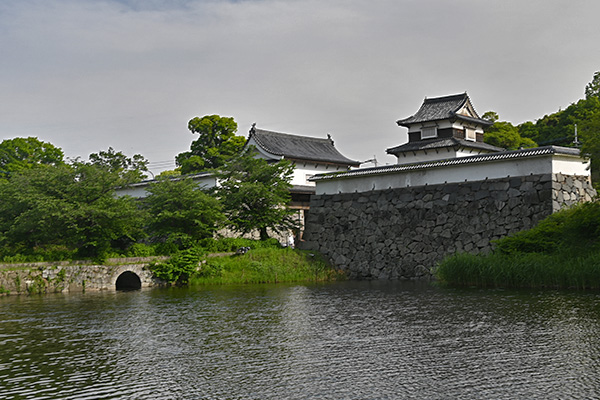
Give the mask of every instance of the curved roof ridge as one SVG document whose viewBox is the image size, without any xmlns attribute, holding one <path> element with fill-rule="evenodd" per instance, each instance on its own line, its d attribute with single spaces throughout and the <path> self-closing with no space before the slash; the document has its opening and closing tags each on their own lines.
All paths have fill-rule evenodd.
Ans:
<svg viewBox="0 0 600 400">
<path fill-rule="evenodd" d="M 469 121 L 479 123 L 485 126 L 492 124 L 488 121 L 480 118 L 475 109 L 467 93 L 465 93 L 432 98 L 426 98 L 417 112 L 413 115 L 407 118 L 401 119 L 396 121 L 398 125 L 407 127 L 413 124 L 423 122 L 444 120 L 455 117 Z M 459 114 L 457 112 L 467 104 L 468 103 L 477 117 L 471 117 Z"/>
<path fill-rule="evenodd" d="M 326 138 L 320 138 L 307 136 L 303 136 L 260 129 L 253 127 L 248 138 L 248 142 L 252 137 L 260 147 L 269 153 L 286 158 L 299 160 L 314 161 L 351 166 L 357 166 L 361 164 L 358 161 L 352 160 L 342 155 L 335 147 L 330 135 Z"/>
<path fill-rule="evenodd" d="M 301 136 L 292 134 L 273 131 L 255 128 L 251 135 L 254 134 L 253 136 L 257 141 L 263 145 L 265 150 L 269 150 L 269 144 L 268 140 L 265 140 L 265 135 L 269 135 L 278 136 L 282 138 L 286 137 L 291 140 L 300 138 L 305 141 L 310 141 L 321 142 L 325 144 L 331 140 L 326 138 L 321 138 L 306 136 Z M 284 155 L 281 149 L 270 149 L 272 154 L 284 156 Z"/>
</svg>

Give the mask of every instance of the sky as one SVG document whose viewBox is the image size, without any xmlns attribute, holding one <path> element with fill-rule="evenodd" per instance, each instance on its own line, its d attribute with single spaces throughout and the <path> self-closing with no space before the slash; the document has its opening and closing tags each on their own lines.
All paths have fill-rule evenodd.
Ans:
<svg viewBox="0 0 600 400">
<path fill-rule="evenodd" d="M 591 0 L 211 0 L 0 0 L 0 139 L 32 136 L 61 148 L 68 158 L 82 157 L 111 147 L 128 155 L 141 154 L 149 160 L 152 173 L 175 168 L 174 156 L 187 150 L 196 137 L 186 129 L 189 119 L 214 114 L 235 118 L 239 135 L 246 136 L 253 122 L 261 129 L 324 138 L 330 133 L 340 153 L 359 162 L 376 157 L 380 165 L 396 162 L 385 150 L 407 141 L 406 128 L 398 127 L 395 121 L 415 114 L 425 97 L 435 97 L 467 92 L 479 114 L 492 110 L 514 124 L 541 118 L 583 98 L 585 86 L 600 69 L 600 1 Z"/>
</svg>

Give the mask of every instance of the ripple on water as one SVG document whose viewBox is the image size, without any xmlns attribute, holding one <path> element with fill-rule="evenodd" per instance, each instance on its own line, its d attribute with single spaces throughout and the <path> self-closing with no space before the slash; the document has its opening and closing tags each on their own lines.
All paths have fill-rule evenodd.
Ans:
<svg viewBox="0 0 600 400">
<path fill-rule="evenodd" d="M 117 293 L 97 293 L 0 299 L 0 366 L 0 399 L 200 399 L 341 399 L 454 398 L 591 398 L 600 392 L 600 301 L 598 295 L 563 292 L 511 292 L 447 289 L 412 283 L 347 282 L 328 285 L 277 285 L 158 290 Z"/>
</svg>

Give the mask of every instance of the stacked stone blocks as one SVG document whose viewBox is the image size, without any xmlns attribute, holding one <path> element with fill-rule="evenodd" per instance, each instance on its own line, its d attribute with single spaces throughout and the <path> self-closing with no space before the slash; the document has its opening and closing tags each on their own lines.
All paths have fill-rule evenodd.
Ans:
<svg viewBox="0 0 600 400">
<path fill-rule="evenodd" d="M 456 252 L 485 253 L 492 250 L 494 240 L 531 227 L 551 213 L 582 201 L 589 201 L 596 195 L 587 177 L 545 174 L 480 181 L 402 188 L 368 192 L 313 196 L 304 234 L 304 247 L 324 254 L 335 266 L 346 270 L 352 279 L 406 279 L 429 278 L 433 267 L 445 257 Z"/>
</svg>

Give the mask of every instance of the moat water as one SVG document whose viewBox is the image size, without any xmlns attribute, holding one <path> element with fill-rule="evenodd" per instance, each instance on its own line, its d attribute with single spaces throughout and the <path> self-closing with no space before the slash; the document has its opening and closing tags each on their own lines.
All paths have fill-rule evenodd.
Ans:
<svg viewBox="0 0 600 400">
<path fill-rule="evenodd" d="M 600 398 L 600 292 L 478 290 L 442 288 L 425 283 L 395 282 L 346 282 L 318 285 L 264 285 L 42 295 L 0 297 L 0 399 L 422 399 L 568 399 Z"/>
</svg>

